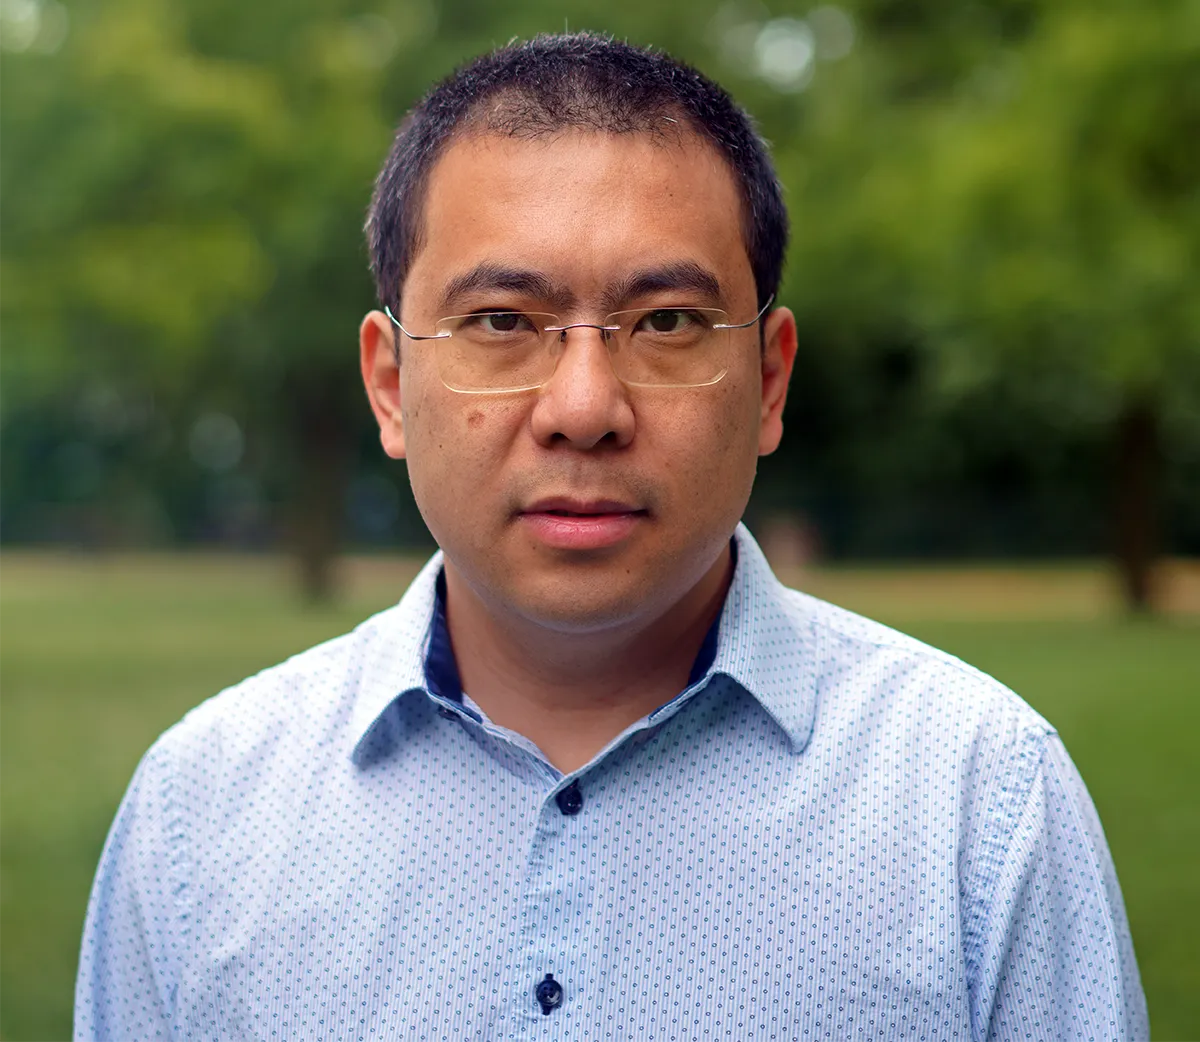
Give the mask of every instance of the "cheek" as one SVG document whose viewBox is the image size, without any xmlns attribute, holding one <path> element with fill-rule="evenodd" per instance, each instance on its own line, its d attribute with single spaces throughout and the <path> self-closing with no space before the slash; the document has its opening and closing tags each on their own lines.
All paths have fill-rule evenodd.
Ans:
<svg viewBox="0 0 1200 1042">
<path fill-rule="evenodd" d="M 516 396 L 482 397 L 449 393 L 449 399 L 440 403 L 445 412 L 445 429 L 453 437 L 460 440 L 462 448 L 483 456 L 494 456 L 507 451 L 513 440 L 528 421 L 529 404 Z"/>
<path fill-rule="evenodd" d="M 675 411 L 660 424 L 655 441 L 655 455 L 668 463 L 678 493 L 691 509 L 704 513 L 723 512 L 723 507 L 748 491 L 756 470 L 758 403 L 747 387 L 731 384 L 716 393 L 700 396 Z"/>
<path fill-rule="evenodd" d="M 438 389 L 414 396 L 405 408 L 405 429 L 409 466 L 416 491 L 441 500 L 456 496 L 463 487 L 478 487 L 497 473 L 499 460 L 509 452 L 525 411 L 518 402 L 507 400 L 486 401 Z"/>
<path fill-rule="evenodd" d="M 761 379 L 757 370 L 735 371 L 715 387 L 719 393 L 712 405 L 710 416 L 710 429 L 723 459 L 731 463 L 743 464 L 747 456 L 752 459 L 757 455 L 759 419 L 761 404 Z"/>
</svg>

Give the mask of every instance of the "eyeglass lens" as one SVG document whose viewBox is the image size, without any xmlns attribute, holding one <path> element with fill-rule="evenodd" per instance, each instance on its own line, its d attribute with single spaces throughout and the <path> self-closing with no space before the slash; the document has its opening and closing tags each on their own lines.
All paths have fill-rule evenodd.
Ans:
<svg viewBox="0 0 1200 1042">
<path fill-rule="evenodd" d="M 700 386 L 718 381 L 729 367 L 730 330 L 718 327 L 728 324 L 728 316 L 721 310 L 704 308 L 658 308 L 616 312 L 605 317 L 599 325 L 617 330 L 547 329 L 562 325 L 558 317 L 547 313 L 489 312 L 443 318 L 436 324 L 439 374 L 450 389 L 469 391 L 519 390 L 536 388 L 549 380 L 571 336 L 604 336 L 615 375 L 628 384 L 650 386 Z"/>
</svg>

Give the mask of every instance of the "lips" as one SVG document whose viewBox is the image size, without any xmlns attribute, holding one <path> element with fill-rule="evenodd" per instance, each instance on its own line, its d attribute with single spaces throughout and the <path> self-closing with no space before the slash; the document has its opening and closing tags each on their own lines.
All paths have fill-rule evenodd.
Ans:
<svg viewBox="0 0 1200 1042">
<path fill-rule="evenodd" d="M 648 517 L 648 511 L 632 503 L 608 499 L 589 500 L 570 497 L 550 497 L 539 500 L 518 514 L 518 522 L 540 543 L 553 549 L 582 551 L 606 549 L 625 541 Z"/>
<path fill-rule="evenodd" d="M 585 517 L 646 512 L 633 504 L 610 499 L 586 500 L 569 497 L 553 497 L 540 500 L 524 511 L 524 513 L 543 513 L 566 516 L 576 516 Z"/>
</svg>

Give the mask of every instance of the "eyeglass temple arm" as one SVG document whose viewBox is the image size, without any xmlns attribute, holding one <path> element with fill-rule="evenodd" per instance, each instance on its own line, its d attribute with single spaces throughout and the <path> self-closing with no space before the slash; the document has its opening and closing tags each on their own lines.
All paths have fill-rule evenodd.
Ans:
<svg viewBox="0 0 1200 1042">
<path fill-rule="evenodd" d="M 410 339 L 415 340 L 423 340 L 440 339 L 449 337 L 452 335 L 449 331 L 428 335 L 411 334 L 390 311 L 390 307 L 385 305 L 384 311 L 395 326 Z"/>
<path fill-rule="evenodd" d="M 717 329 L 734 329 L 747 328 L 758 322 L 772 305 L 775 298 L 775 294 L 772 294 L 755 317 L 748 321 L 740 324 L 715 324 L 710 328 Z"/>
</svg>

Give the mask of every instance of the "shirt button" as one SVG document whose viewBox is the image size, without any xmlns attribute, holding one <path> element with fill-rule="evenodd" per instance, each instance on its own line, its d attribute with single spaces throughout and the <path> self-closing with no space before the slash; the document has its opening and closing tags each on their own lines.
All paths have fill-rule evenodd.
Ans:
<svg viewBox="0 0 1200 1042">
<path fill-rule="evenodd" d="M 563 1002 L 563 989 L 559 982 L 555 981 L 551 973 L 547 973 L 544 979 L 536 986 L 535 995 L 544 1015 L 548 1015 Z"/>
<path fill-rule="evenodd" d="M 439 715 L 445 719 L 454 720 L 459 719 L 459 714 L 445 705 L 439 705 L 438 710 Z"/>
<path fill-rule="evenodd" d="M 583 803 L 581 791 L 577 779 L 556 795 L 556 802 L 563 815 L 574 816 L 581 810 Z"/>
</svg>

